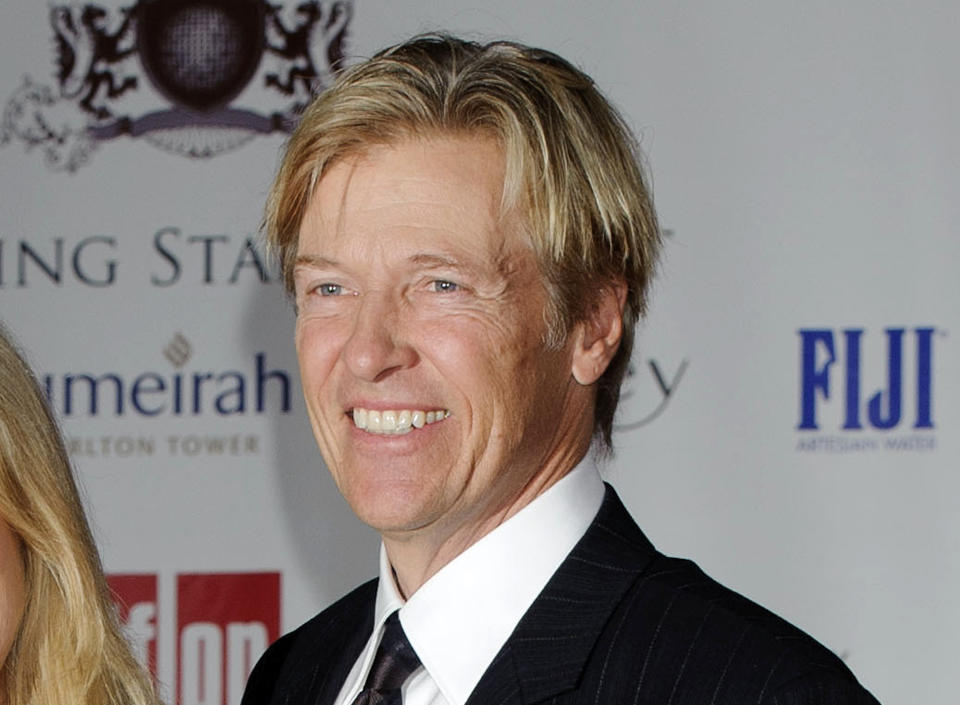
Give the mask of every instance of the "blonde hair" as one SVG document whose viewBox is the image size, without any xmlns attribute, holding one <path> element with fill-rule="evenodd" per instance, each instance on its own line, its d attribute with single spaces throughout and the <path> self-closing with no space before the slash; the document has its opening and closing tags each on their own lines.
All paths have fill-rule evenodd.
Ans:
<svg viewBox="0 0 960 705">
<path fill-rule="evenodd" d="M 613 417 L 632 348 L 634 325 L 646 309 L 646 294 L 659 252 L 660 234 L 651 198 L 644 182 L 638 147 L 624 121 L 586 75 L 555 54 L 510 42 L 476 43 L 445 35 L 428 35 L 391 47 L 341 73 L 333 85 L 310 105 L 288 143 L 267 202 L 264 225 L 269 243 L 279 256 L 288 293 L 293 291 L 293 272 L 301 220 L 313 190 L 327 168 L 338 159 L 377 144 L 447 133 L 489 135 L 500 141 L 507 161 L 502 208 L 520 208 L 549 294 L 547 344 L 561 346 L 572 324 L 590 314 L 596 288 L 624 281 L 627 288 L 623 337 L 618 352 L 598 384 L 593 432 L 609 447 Z"/>
<path fill-rule="evenodd" d="M 104 574 L 59 431 L 30 370 L 0 326 L 0 515 L 21 542 L 25 571 L 26 604 L 21 625 L 2 671 L 7 705 L 157 705 L 150 679 L 133 657 L 119 627 Z"/>
</svg>

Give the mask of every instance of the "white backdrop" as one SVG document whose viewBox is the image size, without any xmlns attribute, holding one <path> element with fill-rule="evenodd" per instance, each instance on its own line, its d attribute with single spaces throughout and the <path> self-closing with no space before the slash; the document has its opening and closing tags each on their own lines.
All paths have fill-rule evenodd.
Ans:
<svg viewBox="0 0 960 705">
<path fill-rule="evenodd" d="M 713 576 L 783 615 L 842 655 L 882 703 L 954 704 L 960 616 L 960 499 L 957 361 L 960 161 L 957 6 L 932 0 L 897 3 L 674 3 L 438 2 L 378 3 L 355 1 L 343 43 L 348 57 L 363 56 L 419 31 L 443 28 L 483 38 L 508 37 L 557 51 L 589 72 L 636 129 L 648 157 L 659 215 L 670 234 L 648 321 L 640 331 L 614 458 L 604 470 L 651 539 L 666 553 L 693 557 Z M 16 105 L 40 108 L 48 126 L 81 131 L 93 118 L 60 89 L 48 5 L 30 0 L 8 0 L 0 24 L 0 100 L 6 100 L 0 161 L 0 316 L 16 333 L 49 387 L 72 447 L 108 572 L 156 580 L 138 600 L 149 607 L 129 628 L 152 654 L 167 697 L 186 703 L 238 703 L 236 683 L 250 663 L 232 662 L 233 644 L 258 645 L 301 622 L 376 571 L 376 536 L 353 517 L 327 475 L 305 422 L 291 341 L 293 316 L 271 269 L 263 277 L 246 239 L 254 237 L 283 134 L 241 133 L 245 143 L 206 159 L 170 153 L 170 143 L 211 145 L 187 129 L 100 140 L 72 172 L 46 162 L 50 142 L 27 148 L 34 113 L 16 113 Z M 137 88 L 110 104 L 115 115 L 142 116 L 170 105 L 134 55 L 110 68 L 139 78 Z M 264 57 L 264 66 L 231 105 L 264 115 L 282 109 L 284 97 L 261 86 L 275 56 Z M 200 642 L 220 647 L 226 675 L 191 664 Z M 49 103 L 16 101 L 25 78 L 52 91 Z M 279 600 L 263 597 L 256 580 L 280 575 Z M 128 2 L 101 0 L 115 28 Z M 232 632 L 229 624 L 262 624 L 262 631 Z M 198 596 L 187 588 L 193 574 L 204 576 Z M 816 430 L 803 420 L 803 403 L 815 413 Z M 288 24 L 295 18 L 293 1 L 282 4 Z"/>
</svg>

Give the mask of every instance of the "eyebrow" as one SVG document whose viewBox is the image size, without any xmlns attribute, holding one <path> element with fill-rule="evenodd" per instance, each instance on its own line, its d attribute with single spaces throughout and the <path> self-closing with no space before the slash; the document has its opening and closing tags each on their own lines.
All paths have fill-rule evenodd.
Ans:
<svg viewBox="0 0 960 705">
<path fill-rule="evenodd" d="M 437 254 L 420 253 L 410 256 L 409 261 L 413 264 L 430 267 L 440 267 L 463 268 L 465 264 L 454 258 Z M 294 262 L 294 266 L 308 266 L 318 268 L 338 267 L 341 263 L 335 259 L 320 255 L 312 254 L 302 254 L 297 256 Z"/>
<path fill-rule="evenodd" d="M 454 258 L 438 254 L 417 253 L 409 258 L 413 264 L 429 267 L 446 267 L 458 269 L 464 268 L 465 264 L 459 260 Z"/>
<path fill-rule="evenodd" d="M 297 256 L 294 262 L 294 267 L 307 266 L 318 268 L 338 267 L 339 261 L 323 256 L 310 254 L 303 254 Z"/>
<path fill-rule="evenodd" d="M 470 263 L 449 255 L 433 253 L 417 253 L 408 258 L 409 262 L 420 267 L 433 268 L 447 268 L 462 271 L 469 270 L 475 272 L 477 268 Z M 303 267 L 307 267 L 319 269 L 335 269 L 341 267 L 341 261 L 326 256 L 315 254 L 299 254 L 294 261 L 294 270 Z M 502 262 L 498 262 L 496 269 L 498 273 L 504 274 L 505 272 Z"/>
</svg>

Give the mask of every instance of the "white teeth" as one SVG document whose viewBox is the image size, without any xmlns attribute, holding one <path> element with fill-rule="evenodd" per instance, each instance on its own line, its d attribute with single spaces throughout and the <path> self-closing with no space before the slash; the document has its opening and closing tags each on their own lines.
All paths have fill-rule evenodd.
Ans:
<svg viewBox="0 0 960 705">
<path fill-rule="evenodd" d="M 449 415 L 449 411 L 443 410 L 433 410 L 429 411 L 405 409 L 401 410 L 371 410 L 357 407 L 352 410 L 354 425 L 358 428 L 375 434 L 402 435 L 444 419 Z"/>
<path fill-rule="evenodd" d="M 397 429 L 397 412 L 390 410 L 382 411 L 381 424 L 381 430 L 385 432 L 391 432 Z"/>
</svg>

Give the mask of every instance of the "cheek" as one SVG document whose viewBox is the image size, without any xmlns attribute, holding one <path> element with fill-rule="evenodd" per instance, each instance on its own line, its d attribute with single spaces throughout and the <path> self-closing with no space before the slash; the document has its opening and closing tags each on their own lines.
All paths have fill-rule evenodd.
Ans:
<svg viewBox="0 0 960 705">
<path fill-rule="evenodd" d="M 0 668 L 4 662 L 17 633 L 22 616 L 25 598 L 24 589 L 24 577 L 22 559 L 16 540 L 7 532 L 7 536 L 0 537 Z"/>
<path fill-rule="evenodd" d="M 337 356 L 337 336 L 334 328 L 327 325 L 321 325 L 316 321 L 308 321 L 297 322 L 295 337 L 295 346 L 302 378 L 306 392 L 317 385 L 322 385 L 329 375 L 335 363 Z"/>
<path fill-rule="evenodd" d="M 0 668 L 2 668 L 9 653 L 18 631 L 24 606 L 22 593 L 11 593 L 0 596 Z"/>
<path fill-rule="evenodd" d="M 543 351 L 535 331 L 530 331 L 511 325 L 512 320 L 478 321 L 460 317 L 457 321 L 447 321 L 444 325 L 426 327 L 422 338 L 431 358 L 446 382 L 458 390 L 472 410 L 473 422 L 482 426 L 493 424 L 499 427 L 497 435 L 505 434 L 532 403 L 531 396 L 539 384 Z"/>
</svg>

